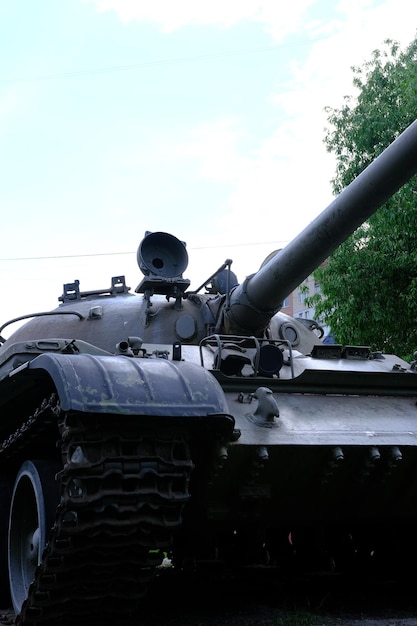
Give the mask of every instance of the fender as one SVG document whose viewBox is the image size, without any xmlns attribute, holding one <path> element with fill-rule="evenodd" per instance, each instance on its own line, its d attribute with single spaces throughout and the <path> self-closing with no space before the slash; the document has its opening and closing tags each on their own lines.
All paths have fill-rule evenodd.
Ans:
<svg viewBox="0 0 417 626">
<path fill-rule="evenodd" d="M 31 371 L 44 370 L 51 378 L 55 386 L 63 409 L 91 413 L 108 413 L 126 415 L 192 418 L 221 416 L 233 431 L 234 419 L 230 414 L 224 393 L 219 383 L 207 370 L 197 364 L 180 361 L 169 361 L 165 359 L 139 359 L 123 356 L 100 356 L 88 354 L 69 355 L 65 354 L 46 353 L 38 356 L 27 364 L 27 375 Z"/>
</svg>

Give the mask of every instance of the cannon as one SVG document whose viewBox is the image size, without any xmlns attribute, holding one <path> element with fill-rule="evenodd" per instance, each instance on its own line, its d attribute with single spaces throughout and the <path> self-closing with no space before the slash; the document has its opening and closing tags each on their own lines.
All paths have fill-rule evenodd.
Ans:
<svg viewBox="0 0 417 626">
<path fill-rule="evenodd" d="M 413 123 L 284 249 L 269 257 L 258 271 L 239 284 L 228 260 L 195 290 L 184 275 L 189 260 L 185 243 L 167 232 L 146 232 L 136 255 L 143 277 L 133 293 L 122 276 L 112 277 L 110 288 L 82 291 L 78 280 L 65 284 L 56 309 L 23 315 L 1 325 L 0 332 L 17 321 L 25 322 L 6 339 L 0 337 L 0 603 L 11 603 L 19 625 L 103 624 L 132 620 L 165 558 L 176 568 L 194 570 L 208 563 L 231 567 L 257 565 L 288 571 L 350 571 L 365 564 L 373 571 L 400 567 L 401 559 L 417 555 L 414 529 L 417 522 L 417 381 L 415 365 L 364 346 L 325 345 L 315 331 L 280 311 L 282 301 L 360 225 L 417 172 L 417 122 Z"/>
</svg>

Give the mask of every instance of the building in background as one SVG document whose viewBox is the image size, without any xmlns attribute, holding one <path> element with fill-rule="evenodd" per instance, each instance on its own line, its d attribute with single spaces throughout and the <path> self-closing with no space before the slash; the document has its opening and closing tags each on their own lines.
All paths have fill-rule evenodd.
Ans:
<svg viewBox="0 0 417 626">
<path fill-rule="evenodd" d="M 313 275 L 309 275 L 307 279 L 288 296 L 283 303 L 282 312 L 292 316 L 296 318 L 300 318 L 304 320 L 314 320 L 322 326 L 324 333 L 323 338 L 329 335 L 330 331 L 329 327 L 323 324 L 317 317 L 315 313 L 315 309 L 306 305 L 305 299 L 321 292 L 320 291 L 320 284 L 315 279 Z"/>
</svg>

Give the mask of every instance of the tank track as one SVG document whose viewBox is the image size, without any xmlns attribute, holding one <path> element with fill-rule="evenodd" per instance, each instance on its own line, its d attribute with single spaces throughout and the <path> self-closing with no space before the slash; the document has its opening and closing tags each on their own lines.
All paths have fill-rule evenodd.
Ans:
<svg viewBox="0 0 417 626">
<path fill-rule="evenodd" d="M 144 416 L 125 416 L 64 413 L 53 395 L 0 448 L 0 462 L 22 456 L 23 452 L 58 429 L 63 470 L 57 475 L 62 488 L 53 527 L 29 592 L 15 623 L 20 626 L 52 626 L 106 624 L 129 623 L 155 574 L 157 566 L 162 562 L 163 551 L 169 549 L 173 532 L 181 525 L 183 508 L 189 497 L 189 486 L 192 467 L 188 444 L 183 433 L 164 427 L 155 428 Z"/>
</svg>

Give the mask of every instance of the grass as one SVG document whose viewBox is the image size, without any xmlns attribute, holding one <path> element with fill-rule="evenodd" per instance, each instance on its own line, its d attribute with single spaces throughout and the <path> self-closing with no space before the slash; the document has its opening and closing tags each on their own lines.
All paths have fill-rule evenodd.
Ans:
<svg viewBox="0 0 417 626">
<path fill-rule="evenodd" d="M 277 618 L 276 626 L 313 626 L 317 622 L 317 618 L 309 613 L 300 612 L 296 612 L 296 613 Z"/>
</svg>

